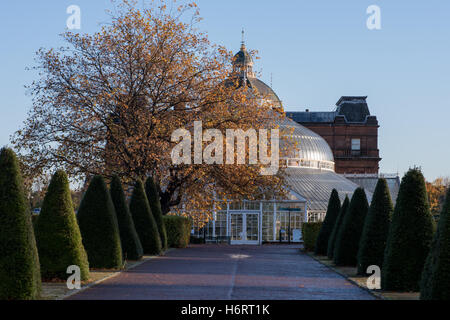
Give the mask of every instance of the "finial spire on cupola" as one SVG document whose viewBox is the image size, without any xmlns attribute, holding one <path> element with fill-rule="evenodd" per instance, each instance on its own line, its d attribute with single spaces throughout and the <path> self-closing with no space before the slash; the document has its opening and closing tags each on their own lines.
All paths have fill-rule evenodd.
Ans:
<svg viewBox="0 0 450 320">
<path fill-rule="evenodd" d="M 242 35 L 241 46 L 240 50 L 234 57 L 233 62 L 234 70 L 239 72 L 241 77 L 245 79 L 250 78 L 254 78 L 255 76 L 252 69 L 253 65 L 253 60 L 251 56 L 248 52 L 245 45 L 245 32 L 243 28 L 242 31 Z"/>
</svg>

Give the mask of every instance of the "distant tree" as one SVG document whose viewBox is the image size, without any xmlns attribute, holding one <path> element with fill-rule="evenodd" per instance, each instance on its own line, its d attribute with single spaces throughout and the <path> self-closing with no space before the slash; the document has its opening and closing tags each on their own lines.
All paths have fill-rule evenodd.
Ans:
<svg viewBox="0 0 450 320">
<path fill-rule="evenodd" d="M 372 265 L 375 265 L 381 268 L 383 264 L 384 253 L 388 236 L 390 223 L 394 209 L 386 179 L 379 179 L 374 192 L 369 210 L 365 221 L 358 253 L 358 275 L 366 275 L 367 268 Z"/>
<path fill-rule="evenodd" d="M 166 250 L 168 245 L 166 228 L 164 223 L 162 214 L 159 194 L 155 183 L 152 177 L 148 177 L 145 184 L 145 188 L 146 194 L 153 216 L 158 227 L 158 231 L 161 239 L 162 250 Z"/>
<path fill-rule="evenodd" d="M 89 263 L 92 268 L 118 269 L 122 267 L 122 251 L 119 231 L 117 219 L 113 203 L 103 177 L 99 176 L 95 176 L 91 181 L 87 190 L 81 202 L 77 216 L 82 236 L 83 243 L 88 255 Z"/>
<path fill-rule="evenodd" d="M 423 300 L 450 300 L 450 188 L 447 192 L 446 200 L 440 215 L 437 231 L 434 237 L 431 249 L 427 258 L 421 281 L 421 293 L 420 298 Z"/>
<path fill-rule="evenodd" d="M 156 222 L 154 218 L 144 190 L 144 186 L 141 180 L 138 180 L 135 185 L 129 205 L 132 216 L 145 254 L 158 255 L 162 252 L 161 239 Z"/>
<path fill-rule="evenodd" d="M 328 246 L 327 247 L 327 255 L 329 259 L 333 259 L 335 250 L 336 239 L 340 229 L 349 205 L 351 203 L 347 195 L 342 205 L 337 218 L 331 234 L 329 238 Z"/>
<path fill-rule="evenodd" d="M 426 186 L 430 208 L 431 213 L 434 217 L 438 218 L 443 206 L 445 198 L 446 191 L 448 187 L 448 183 L 446 179 L 441 177 L 442 178 L 438 178 L 432 182 L 426 182 Z"/>
<path fill-rule="evenodd" d="M 110 190 L 111 197 L 114 205 L 119 227 L 123 255 L 124 259 L 135 260 L 139 260 L 143 255 L 143 249 L 137 233 L 135 227 L 129 208 L 126 202 L 125 196 L 119 176 L 114 176 L 111 183 Z"/>
<path fill-rule="evenodd" d="M 433 235 L 433 230 L 434 226 L 428 202 L 424 177 L 420 169 L 415 168 L 409 170 L 402 179 L 389 233 L 384 257 L 381 278 L 382 290 L 399 291 L 419 291 L 419 283 L 426 258 L 429 252 Z"/>
<path fill-rule="evenodd" d="M 336 240 L 334 260 L 335 264 L 341 266 L 357 266 L 357 256 L 361 237 L 367 212 L 369 207 L 364 189 L 360 188 L 357 188 L 353 195 L 347 212 L 342 223 L 339 233 Z"/>
<path fill-rule="evenodd" d="M 24 188 L 18 162 L 16 156 L 12 150 L 4 148 L 0 150 L 0 300 L 29 300 L 38 298 L 41 291 L 41 281 L 40 268 L 37 249 L 29 210 L 24 192 Z"/>
<path fill-rule="evenodd" d="M 30 208 L 33 209 L 41 208 L 44 200 L 45 195 L 51 179 L 51 175 L 41 175 L 32 181 L 27 181 L 26 190 L 25 190 L 28 200 Z"/>
<path fill-rule="evenodd" d="M 77 212 L 79 208 L 84 192 L 80 189 L 76 189 L 78 190 L 71 190 L 71 193 L 72 201 L 75 212 Z"/>
<path fill-rule="evenodd" d="M 44 279 L 53 279 L 55 278 L 63 280 L 67 279 L 67 266 L 76 265 L 80 267 L 81 275 L 81 280 L 89 280 L 89 265 L 87 255 L 83 246 L 81 235 L 73 207 L 68 179 L 65 171 L 57 171 L 52 178 L 46 194 L 40 214 L 37 219 L 36 226 L 36 237 L 41 265 L 41 274 Z"/>
<path fill-rule="evenodd" d="M 339 214 L 341 208 L 341 204 L 337 190 L 333 189 L 330 197 L 327 210 L 326 215 L 320 230 L 315 247 L 315 255 L 326 255 L 327 253 L 329 239 L 334 227 Z"/>
</svg>

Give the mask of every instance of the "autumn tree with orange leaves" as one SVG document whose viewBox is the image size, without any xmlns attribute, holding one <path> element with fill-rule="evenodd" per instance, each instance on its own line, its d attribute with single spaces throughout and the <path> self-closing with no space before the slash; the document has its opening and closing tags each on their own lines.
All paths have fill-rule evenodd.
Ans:
<svg viewBox="0 0 450 320">
<path fill-rule="evenodd" d="M 436 179 L 432 182 L 426 182 L 426 186 L 430 208 L 431 212 L 434 217 L 438 217 L 442 209 L 443 204 L 445 199 L 445 196 L 447 189 L 450 185 L 449 178 L 441 177 Z"/>
<path fill-rule="evenodd" d="M 206 34 L 197 30 L 196 25 L 201 19 L 194 3 L 169 9 L 163 2 L 141 10 L 131 1 L 123 1 L 112 16 L 111 23 L 102 27 L 99 32 L 92 34 L 79 34 L 68 32 L 62 35 L 68 46 L 57 49 L 38 50 L 36 69 L 41 77 L 29 86 L 33 99 L 33 106 L 23 127 L 13 138 L 13 142 L 27 168 L 27 177 L 35 177 L 58 168 L 63 169 L 74 179 L 82 181 L 100 173 L 108 178 L 116 174 L 131 186 L 133 180 L 153 175 L 159 184 L 162 208 L 165 215 L 174 205 L 200 211 L 210 206 L 212 199 L 254 198 L 266 193 L 283 194 L 283 170 L 277 176 L 261 176 L 260 165 L 173 165 L 169 154 L 174 145 L 171 141 L 171 133 L 178 128 L 192 129 L 193 122 L 202 120 L 204 129 L 213 128 L 221 130 L 232 129 L 264 128 L 273 116 L 271 103 L 263 99 L 255 99 L 245 86 L 225 85 L 236 78 L 231 67 L 232 54 L 223 47 L 211 44 Z M 281 111 L 277 116 L 284 117 Z"/>
</svg>

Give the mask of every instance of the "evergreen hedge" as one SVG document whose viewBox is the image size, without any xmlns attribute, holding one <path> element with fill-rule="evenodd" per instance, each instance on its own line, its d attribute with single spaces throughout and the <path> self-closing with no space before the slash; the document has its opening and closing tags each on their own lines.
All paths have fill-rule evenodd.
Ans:
<svg viewBox="0 0 450 320">
<path fill-rule="evenodd" d="M 420 298 L 423 300 L 450 300 L 450 187 L 447 192 L 446 199 L 439 220 L 437 231 L 434 237 L 431 249 L 426 261 L 425 267 L 422 274 L 421 285 L 421 291 Z"/>
<path fill-rule="evenodd" d="M 420 170 L 416 169 L 410 169 L 402 179 L 389 233 L 384 258 L 381 277 L 382 290 L 397 291 L 419 291 L 419 283 L 426 258 L 429 252 L 432 239 L 434 226 L 428 203 L 425 182 L 424 178 Z"/>
<path fill-rule="evenodd" d="M 68 178 L 64 171 L 57 171 L 53 176 L 51 180 L 39 215 L 35 226 L 37 244 L 41 266 L 41 274 L 43 279 L 57 279 L 66 280 L 68 276 L 67 273 L 67 268 L 72 265 L 80 266 L 81 280 L 89 280 L 89 265 L 87 256 L 83 245 L 80 231 L 73 207 Z"/>
<path fill-rule="evenodd" d="M 143 249 L 137 233 L 135 227 L 130 211 L 128 207 L 122 185 L 119 176 L 114 176 L 111 182 L 110 189 L 111 198 L 114 205 L 118 223 L 120 235 L 123 258 L 131 260 L 138 260 L 142 258 L 143 254 Z"/>
<path fill-rule="evenodd" d="M 39 218 L 39 215 L 35 214 L 32 214 L 31 218 L 32 222 L 33 229 L 36 234 L 36 231 L 35 231 L 38 218 Z"/>
<path fill-rule="evenodd" d="M 173 248 L 186 248 L 189 244 L 192 225 L 190 219 L 184 217 L 176 216 L 163 216 L 163 220 L 167 231 L 168 239 L 168 245 Z"/>
<path fill-rule="evenodd" d="M 162 250 L 161 239 L 158 230 L 158 228 L 152 213 L 151 214 L 151 209 L 147 199 L 142 181 L 138 180 L 135 185 L 129 206 L 135 224 L 136 230 L 142 245 L 145 254 L 154 255 L 160 255 Z"/>
<path fill-rule="evenodd" d="M 329 238 L 329 240 L 327 248 L 327 255 L 329 259 L 333 259 L 335 250 L 336 239 L 343 221 L 349 205 L 350 203 L 348 196 L 346 196 L 340 210 L 331 234 Z"/>
<path fill-rule="evenodd" d="M 361 237 L 367 212 L 369 207 L 364 189 L 360 188 L 357 188 L 354 193 L 350 202 L 347 213 L 346 213 L 336 240 L 334 260 L 335 264 L 339 266 L 357 266 L 357 256 Z"/>
<path fill-rule="evenodd" d="M 19 167 L 18 161 L 14 152 L 10 149 L 4 148 L 0 150 L 0 300 L 29 300 L 39 298 L 41 290 L 41 281 L 40 268 L 37 249 L 31 219 L 31 213 L 28 208 L 23 186 L 23 182 Z"/>
<path fill-rule="evenodd" d="M 315 251 L 318 237 L 320 233 L 321 228 L 323 227 L 323 223 L 321 222 L 311 222 L 307 223 L 303 223 L 302 226 L 302 235 L 304 250 L 308 252 L 310 252 Z"/>
<path fill-rule="evenodd" d="M 365 222 L 358 253 L 358 275 L 367 275 L 366 271 L 369 266 L 374 265 L 378 266 L 381 270 L 383 263 L 384 254 L 389 230 L 390 222 L 394 208 L 392 202 L 386 179 L 379 179 L 376 186 L 368 213 Z"/>
<path fill-rule="evenodd" d="M 87 252 L 90 266 L 93 268 L 119 269 L 123 266 L 122 253 L 119 230 L 115 210 L 110 195 L 103 177 L 99 176 L 95 176 L 91 181 L 89 187 L 84 195 L 80 205 L 77 217 L 82 236 L 83 244 Z"/>
<path fill-rule="evenodd" d="M 316 255 L 327 255 L 327 251 L 329 239 L 332 232 L 341 208 L 341 204 L 337 190 L 333 189 L 330 197 L 327 210 L 326 215 L 317 238 L 317 240 L 314 251 Z"/>
<path fill-rule="evenodd" d="M 149 177 L 146 181 L 145 188 L 146 194 L 153 216 L 158 227 L 158 231 L 161 239 L 161 245 L 163 250 L 167 249 L 168 244 L 167 241 L 167 234 L 164 222 L 163 223 L 163 218 L 160 201 L 159 194 L 155 183 L 153 178 Z"/>
</svg>

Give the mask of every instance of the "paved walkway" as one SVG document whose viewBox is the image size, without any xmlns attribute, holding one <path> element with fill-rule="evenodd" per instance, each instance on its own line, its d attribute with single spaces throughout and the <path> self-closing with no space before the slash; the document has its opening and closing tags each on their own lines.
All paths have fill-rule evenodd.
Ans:
<svg viewBox="0 0 450 320">
<path fill-rule="evenodd" d="M 277 245 L 254 246 L 193 245 L 186 249 L 178 249 L 170 252 L 166 255 L 146 262 L 135 268 L 81 292 L 69 299 L 88 299 L 113 300 L 117 299 L 182 300 L 240 300 L 335 299 L 341 300 L 354 299 L 375 299 L 372 295 L 351 283 L 347 280 L 308 256 L 299 252 L 298 247 Z"/>
</svg>

